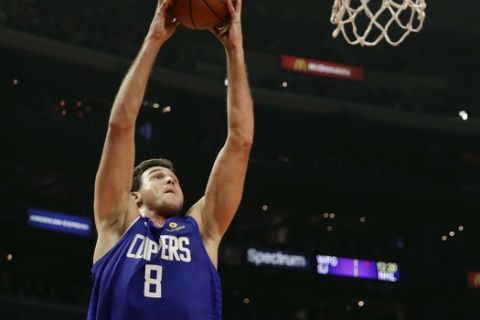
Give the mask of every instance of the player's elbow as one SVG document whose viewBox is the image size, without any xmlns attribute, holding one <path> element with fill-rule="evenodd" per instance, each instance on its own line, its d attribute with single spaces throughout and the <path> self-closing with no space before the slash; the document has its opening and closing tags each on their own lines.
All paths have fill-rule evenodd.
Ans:
<svg viewBox="0 0 480 320">
<path fill-rule="evenodd" d="M 110 115 L 109 122 L 109 128 L 116 129 L 131 129 L 135 127 L 136 119 L 136 115 L 129 113 L 123 105 L 119 104 L 114 106 Z"/>
<path fill-rule="evenodd" d="M 244 134 L 233 132 L 228 135 L 227 141 L 227 145 L 228 144 L 237 148 L 240 149 L 248 151 L 252 148 L 253 142 L 253 135 L 248 134 Z"/>
</svg>

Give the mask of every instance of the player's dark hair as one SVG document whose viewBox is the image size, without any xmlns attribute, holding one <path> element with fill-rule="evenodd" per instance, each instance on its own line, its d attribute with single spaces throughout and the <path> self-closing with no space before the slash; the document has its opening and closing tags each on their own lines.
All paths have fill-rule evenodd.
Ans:
<svg viewBox="0 0 480 320">
<path fill-rule="evenodd" d="M 142 182 L 141 178 L 143 173 L 147 170 L 152 167 L 158 166 L 163 167 L 175 172 L 174 167 L 171 161 L 167 159 L 160 158 L 156 159 L 152 159 L 146 160 L 137 165 L 134 169 L 133 174 L 133 178 L 131 191 L 133 192 L 138 191 L 141 187 Z"/>
</svg>

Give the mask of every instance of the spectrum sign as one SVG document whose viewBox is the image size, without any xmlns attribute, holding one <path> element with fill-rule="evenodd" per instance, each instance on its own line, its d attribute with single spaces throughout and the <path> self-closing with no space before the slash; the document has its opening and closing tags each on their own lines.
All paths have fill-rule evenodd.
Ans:
<svg viewBox="0 0 480 320">
<path fill-rule="evenodd" d="M 366 260 L 344 258 L 331 256 L 316 255 L 317 265 L 317 273 L 323 275 L 331 275 L 355 278 L 371 279 L 392 282 L 399 282 L 399 268 L 398 264 L 390 262 L 378 262 Z"/>
<path fill-rule="evenodd" d="M 247 251 L 247 262 L 258 267 L 260 266 L 279 267 L 293 269 L 304 269 L 308 267 L 308 260 L 306 256 L 300 255 L 287 253 L 279 251 L 271 252 L 273 251 L 268 251 L 258 250 L 254 248 L 249 248 Z"/>
</svg>

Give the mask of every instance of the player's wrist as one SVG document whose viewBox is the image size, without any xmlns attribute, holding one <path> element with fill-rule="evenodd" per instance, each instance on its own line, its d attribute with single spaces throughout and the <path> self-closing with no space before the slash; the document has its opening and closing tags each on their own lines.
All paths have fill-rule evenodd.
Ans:
<svg viewBox="0 0 480 320">
<path fill-rule="evenodd" d="M 144 44 L 148 46 L 150 46 L 157 47 L 158 49 L 164 44 L 166 40 L 165 38 L 150 32 L 149 32 L 145 38 L 144 40 Z"/>
<path fill-rule="evenodd" d="M 225 46 L 225 49 L 228 57 L 231 58 L 242 58 L 244 57 L 244 53 L 243 44 L 240 43 L 240 44 Z"/>
</svg>

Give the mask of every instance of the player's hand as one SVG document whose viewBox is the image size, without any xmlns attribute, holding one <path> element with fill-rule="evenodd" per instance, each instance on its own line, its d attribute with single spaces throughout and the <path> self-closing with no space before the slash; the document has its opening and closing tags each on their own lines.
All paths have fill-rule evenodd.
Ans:
<svg viewBox="0 0 480 320">
<path fill-rule="evenodd" d="M 170 13 L 174 2 L 174 0 L 158 0 L 157 8 L 148 33 L 148 38 L 163 42 L 167 41 L 171 37 L 175 31 L 178 25 L 178 21 L 173 18 Z"/>
<path fill-rule="evenodd" d="M 242 48 L 243 44 L 243 38 L 241 20 L 242 0 L 236 0 L 235 6 L 231 0 L 225 0 L 231 17 L 231 21 L 225 28 L 219 29 L 209 29 L 225 47 L 228 51 L 237 49 Z"/>
</svg>

